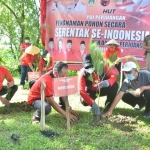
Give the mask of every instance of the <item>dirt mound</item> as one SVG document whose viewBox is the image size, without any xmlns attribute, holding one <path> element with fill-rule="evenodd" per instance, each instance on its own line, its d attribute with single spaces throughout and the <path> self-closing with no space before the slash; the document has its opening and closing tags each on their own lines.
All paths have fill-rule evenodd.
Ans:
<svg viewBox="0 0 150 150">
<path fill-rule="evenodd" d="M 129 116 L 117 115 L 115 115 L 111 117 L 110 116 L 109 120 L 116 123 L 123 124 L 136 124 L 137 123 L 136 118 L 133 118 Z"/>
<path fill-rule="evenodd" d="M 26 104 L 28 103 L 24 101 L 23 102 L 11 103 L 9 107 L 8 106 L 0 107 L 0 113 L 3 114 L 8 114 L 12 112 L 13 111 L 22 111 L 29 112 L 33 110 L 34 108 L 30 105 Z"/>
</svg>

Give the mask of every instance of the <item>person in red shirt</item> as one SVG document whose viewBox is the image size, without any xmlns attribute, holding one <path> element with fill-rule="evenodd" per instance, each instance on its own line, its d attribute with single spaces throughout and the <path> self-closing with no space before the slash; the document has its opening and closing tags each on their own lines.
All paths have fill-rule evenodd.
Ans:
<svg viewBox="0 0 150 150">
<path fill-rule="evenodd" d="M 20 46 L 20 48 L 22 52 L 22 55 L 25 51 L 25 49 L 31 45 L 30 42 L 30 38 L 29 37 L 25 37 L 25 43 L 22 43 Z"/>
<path fill-rule="evenodd" d="M 61 39 L 59 39 L 57 43 L 57 50 L 53 51 L 52 54 L 54 60 L 57 61 L 61 61 L 59 60 L 64 61 L 67 59 L 65 59 L 66 55 L 63 47 L 63 40 Z"/>
<path fill-rule="evenodd" d="M 111 40 L 104 45 L 107 45 L 108 46 L 105 52 L 104 53 L 104 58 L 107 59 L 112 63 L 117 64 L 115 66 L 118 70 L 120 73 L 121 69 L 121 61 L 122 59 L 121 58 L 122 56 L 120 48 L 119 47 L 118 48 L 119 44 L 116 40 L 113 39 Z M 115 57 L 117 58 L 112 58 Z"/>
<path fill-rule="evenodd" d="M 58 56 L 58 53 L 61 53 L 60 56 L 63 57 L 61 56 L 62 53 L 63 52 L 62 47 L 63 45 L 62 44 L 63 44 L 62 40 L 60 39 L 60 50 L 59 51 L 57 49 L 54 49 L 54 39 L 53 38 L 49 38 L 49 41 L 48 41 L 48 49 L 46 50 L 51 53 L 50 53 L 52 57 L 51 58 L 53 58 L 53 60 L 60 60 L 60 59 L 57 59 Z M 63 60 L 61 59 L 61 60 Z"/>
<path fill-rule="evenodd" d="M 41 57 L 40 56 L 39 63 L 40 73 L 41 75 L 51 70 L 52 70 L 52 69 L 54 65 L 53 58 L 52 58 L 50 53 L 46 50 L 44 50 Z"/>
<path fill-rule="evenodd" d="M 0 96 L 1 94 L 0 99 L 0 101 L 7 106 L 11 105 L 10 104 L 10 102 L 9 102 L 12 98 L 16 92 L 18 88 L 18 86 L 16 85 L 14 85 L 14 80 L 9 70 L 6 68 L 2 66 L 0 66 Z M 6 78 L 7 82 L 7 86 L 5 86 L 4 87 L 3 82 Z M 5 95 L 6 94 L 5 98 L 2 97 L 2 95 Z"/>
<path fill-rule="evenodd" d="M 37 123 L 40 121 L 41 113 L 41 94 L 40 90 L 41 86 L 41 82 L 44 82 L 46 86 L 45 91 L 44 89 L 45 99 L 45 115 L 47 115 L 49 114 L 51 110 L 51 106 L 58 112 L 64 116 L 64 117 L 68 117 L 66 115 L 66 111 L 57 104 L 54 100 L 53 93 L 54 95 L 53 86 L 53 76 L 54 78 L 61 77 L 66 77 L 68 73 L 68 65 L 65 63 L 61 62 L 57 62 L 54 67 L 53 70 L 47 73 L 42 76 L 34 83 L 29 92 L 27 102 L 29 105 L 33 105 L 33 106 L 36 110 L 33 115 L 32 122 L 33 123 Z M 76 121 L 78 113 L 74 110 L 70 109 L 70 121 Z M 63 96 L 62 98 L 63 102 L 65 100 Z"/>
<path fill-rule="evenodd" d="M 72 49 L 72 40 L 68 39 L 66 45 L 65 58 L 65 60 L 72 62 L 73 61 L 77 61 L 77 59 L 76 55 L 75 50 Z"/>
<path fill-rule="evenodd" d="M 80 51 L 79 49 L 76 53 L 76 56 L 78 61 L 81 62 L 82 60 L 83 54 L 84 56 L 87 52 L 85 50 L 85 41 L 81 41 L 80 44 Z"/>
<path fill-rule="evenodd" d="M 33 66 L 33 65 L 35 59 L 37 67 L 39 67 L 38 56 L 39 51 L 40 51 L 37 47 L 33 46 L 29 46 L 26 50 L 27 50 L 27 52 L 23 52 L 25 53 L 21 56 L 20 60 L 21 70 L 21 77 L 20 81 L 21 89 L 24 89 L 25 80 L 27 75 L 28 69 L 29 67 L 30 71 L 35 72 L 35 70 Z M 29 52 L 28 50 L 29 48 Z"/>
<path fill-rule="evenodd" d="M 54 51 L 54 42 L 53 38 L 49 38 L 48 44 L 49 50 L 47 51 L 51 52 Z"/>
<path fill-rule="evenodd" d="M 118 85 L 116 81 L 116 76 L 110 71 L 108 71 L 108 67 L 106 65 L 104 68 L 103 74 L 102 72 L 101 75 L 96 74 L 95 70 L 94 70 L 92 61 L 91 56 L 91 54 L 85 54 L 82 59 L 83 64 L 83 68 L 80 70 L 80 74 L 78 79 L 78 83 L 80 95 L 81 96 L 80 100 L 83 105 L 86 106 L 91 106 L 92 108 L 92 110 L 95 116 L 100 116 L 101 113 L 100 110 L 99 106 L 96 104 L 95 99 L 97 98 L 96 94 L 99 94 L 99 87 L 100 89 L 100 96 L 106 96 L 106 99 L 104 111 L 108 110 L 111 105 L 112 102 L 117 93 L 118 87 Z M 102 79 L 104 76 L 105 74 L 105 77 L 102 81 Z"/>
</svg>

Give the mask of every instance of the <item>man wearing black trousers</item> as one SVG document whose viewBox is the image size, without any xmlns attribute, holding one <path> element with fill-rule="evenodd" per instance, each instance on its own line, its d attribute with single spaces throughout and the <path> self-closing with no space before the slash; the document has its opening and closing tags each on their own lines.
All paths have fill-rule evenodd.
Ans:
<svg viewBox="0 0 150 150">
<path fill-rule="evenodd" d="M 0 66 L 0 101 L 4 104 L 6 105 L 4 106 L 9 106 L 10 104 L 10 102 L 9 102 L 12 98 L 16 92 L 18 88 L 18 86 L 14 84 L 14 80 L 9 70 L 6 68 L 2 66 Z M 3 82 L 6 78 L 7 82 L 7 86 L 5 86 L 4 87 Z M 6 94 L 5 98 L 1 96 L 4 95 Z"/>
<path fill-rule="evenodd" d="M 126 77 L 126 78 L 123 83 L 120 90 L 116 96 L 110 108 L 103 116 L 104 117 L 110 116 L 112 114 L 113 110 L 118 103 L 121 99 L 126 103 L 134 107 L 138 105 L 138 108 L 137 107 L 135 108 L 140 110 L 145 106 L 145 110 L 143 116 L 145 118 L 150 118 L 150 72 L 146 70 L 137 71 L 137 67 L 135 63 L 133 62 L 126 62 L 122 70 L 125 73 Z M 127 92 L 129 88 L 134 90 L 131 92 Z"/>
</svg>

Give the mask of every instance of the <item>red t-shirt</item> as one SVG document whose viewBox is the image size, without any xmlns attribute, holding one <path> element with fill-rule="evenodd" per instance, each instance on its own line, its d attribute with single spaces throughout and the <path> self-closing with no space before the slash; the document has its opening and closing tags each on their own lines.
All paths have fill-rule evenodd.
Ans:
<svg viewBox="0 0 150 150">
<path fill-rule="evenodd" d="M 65 53 L 65 60 L 70 61 L 76 61 L 77 59 L 75 53 L 73 49 L 69 50 L 71 51 L 66 50 Z"/>
<path fill-rule="evenodd" d="M 78 51 L 74 54 L 76 54 L 77 61 L 82 62 L 82 59 L 83 55 L 88 54 L 84 51 L 82 54 L 80 51 Z"/>
<path fill-rule="evenodd" d="M 47 50 L 51 55 L 53 58 L 53 60 L 56 54 L 57 56 L 57 50 Z"/>
<path fill-rule="evenodd" d="M 40 99 L 41 99 L 41 90 L 40 92 L 41 86 L 41 82 L 44 82 L 46 86 L 45 90 L 44 91 L 45 97 L 49 97 L 53 96 L 53 87 L 52 78 L 49 74 L 45 74 L 39 78 L 34 84 L 29 91 L 27 102 L 28 104 L 32 104 L 35 100 Z"/>
<path fill-rule="evenodd" d="M 84 100 L 84 102 L 88 104 L 88 105 L 92 105 L 92 104 L 94 101 L 88 94 L 86 91 L 86 89 L 85 89 L 87 85 L 86 86 L 86 81 L 85 76 L 81 73 L 78 78 L 79 91 L 81 96 Z M 108 71 L 108 67 L 105 67 L 105 72 L 107 72 L 108 81 L 111 87 L 116 81 L 116 76 L 110 71 Z M 100 82 L 101 82 L 101 80 L 97 74 L 93 73 L 92 74 L 93 81 L 92 84 L 96 84 Z M 97 87 L 91 86 L 90 89 L 92 91 L 97 91 L 98 89 Z"/>
<path fill-rule="evenodd" d="M 40 67 L 40 72 L 43 73 L 43 69 L 45 68 L 45 62 L 43 58 L 41 56 L 39 61 Z M 46 66 L 46 71 L 50 71 L 53 67 L 54 66 L 53 59 L 54 58 L 50 57 L 50 64 L 47 68 Z"/>
<path fill-rule="evenodd" d="M 20 45 L 20 49 L 23 50 L 24 50 L 32 44 L 29 43 L 23 43 Z"/>
<path fill-rule="evenodd" d="M 24 66 L 28 66 L 29 63 L 33 64 L 34 60 L 34 59 L 38 59 L 38 54 L 33 55 L 25 53 L 21 56 L 20 60 L 20 64 Z"/>
<path fill-rule="evenodd" d="M 61 61 L 59 60 L 63 61 L 67 60 L 65 59 L 66 57 L 66 55 L 64 51 L 62 49 L 61 51 L 57 50 L 53 52 L 52 55 L 53 59 L 56 61 Z"/>
<path fill-rule="evenodd" d="M 13 78 L 11 74 L 8 69 L 2 66 L 0 66 L 0 91 L 2 88 L 4 79 L 5 79 L 9 82 L 13 81 Z"/>
<path fill-rule="evenodd" d="M 108 47 L 106 50 L 104 54 L 104 58 L 108 59 L 108 58 L 117 52 L 118 53 L 117 58 L 121 58 L 122 57 L 120 48 L 119 47 L 115 47 L 117 48 L 113 51 L 111 51 Z"/>
</svg>

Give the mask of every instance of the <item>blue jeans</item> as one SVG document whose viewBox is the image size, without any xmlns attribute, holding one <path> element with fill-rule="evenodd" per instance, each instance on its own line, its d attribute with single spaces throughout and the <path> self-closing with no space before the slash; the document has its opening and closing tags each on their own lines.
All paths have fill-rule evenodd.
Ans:
<svg viewBox="0 0 150 150">
<path fill-rule="evenodd" d="M 28 79 L 27 77 L 28 75 L 29 70 L 31 73 L 31 70 L 29 66 L 25 66 L 21 65 L 21 72 L 20 85 L 23 85 L 24 87 L 26 77 Z"/>
<path fill-rule="evenodd" d="M 37 110 L 34 112 L 33 119 L 36 119 L 40 121 L 41 115 L 41 99 L 37 99 L 39 100 L 36 100 L 32 103 L 33 107 Z M 51 108 L 50 104 L 46 101 L 45 102 L 45 115 L 48 115 L 50 113 L 51 109 Z"/>
</svg>

